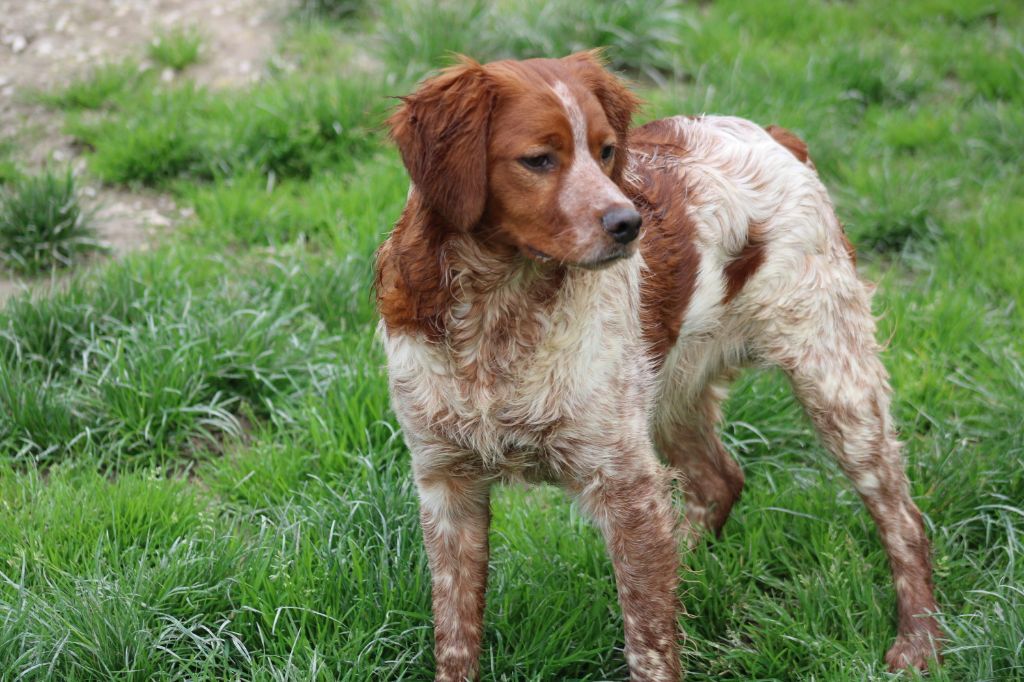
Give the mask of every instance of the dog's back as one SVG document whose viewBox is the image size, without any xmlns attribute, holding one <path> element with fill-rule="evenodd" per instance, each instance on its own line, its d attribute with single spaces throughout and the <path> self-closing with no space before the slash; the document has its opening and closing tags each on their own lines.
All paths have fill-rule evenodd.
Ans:
<svg viewBox="0 0 1024 682">
<path fill-rule="evenodd" d="M 715 116 L 677 117 L 654 121 L 631 131 L 627 189 L 644 216 L 645 231 L 640 248 L 648 273 L 641 282 L 644 333 L 658 368 L 680 367 L 694 393 L 728 367 L 761 359 L 772 318 L 796 296 L 805 294 L 815 281 L 862 298 L 869 292 L 856 275 L 854 254 L 803 143 L 794 134 L 777 127 L 763 128 L 741 118 Z"/>
</svg>

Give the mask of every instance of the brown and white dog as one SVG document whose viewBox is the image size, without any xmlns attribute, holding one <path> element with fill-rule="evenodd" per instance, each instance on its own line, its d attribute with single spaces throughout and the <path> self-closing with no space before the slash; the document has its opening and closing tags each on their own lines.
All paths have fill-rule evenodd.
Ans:
<svg viewBox="0 0 1024 682">
<path fill-rule="evenodd" d="M 743 488 L 744 475 L 716 435 L 725 384 L 742 365 L 782 367 L 826 445 L 848 475 L 878 526 L 894 575 L 898 606 L 898 637 L 885 658 L 891 668 L 924 668 L 938 647 L 928 542 L 918 508 L 911 499 L 890 414 L 888 376 L 878 356 L 869 286 L 858 278 L 851 248 L 802 141 L 788 131 L 729 117 L 674 117 L 629 130 L 638 101 L 591 51 L 567 57 L 478 64 L 465 58 L 407 96 L 388 122 L 412 181 L 407 205 L 377 259 L 377 293 L 394 407 L 410 448 L 432 578 L 437 680 L 474 679 L 478 673 L 488 556 L 489 489 L 501 481 L 554 482 L 566 489 L 602 530 L 613 562 L 625 627 L 626 656 L 632 680 L 677 680 L 680 676 L 677 631 L 678 534 L 720 529 Z M 685 520 L 677 520 L 668 489 L 676 470 L 685 482 Z"/>
</svg>

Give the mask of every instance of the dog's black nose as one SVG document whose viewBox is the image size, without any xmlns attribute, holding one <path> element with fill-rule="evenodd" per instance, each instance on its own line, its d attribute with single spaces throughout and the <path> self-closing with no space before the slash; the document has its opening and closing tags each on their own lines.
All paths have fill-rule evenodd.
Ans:
<svg viewBox="0 0 1024 682">
<path fill-rule="evenodd" d="M 642 221 L 641 215 L 632 207 L 619 207 L 609 210 L 602 218 L 602 224 L 604 228 L 614 240 L 620 244 L 626 244 L 632 241 L 637 237 Z"/>
</svg>

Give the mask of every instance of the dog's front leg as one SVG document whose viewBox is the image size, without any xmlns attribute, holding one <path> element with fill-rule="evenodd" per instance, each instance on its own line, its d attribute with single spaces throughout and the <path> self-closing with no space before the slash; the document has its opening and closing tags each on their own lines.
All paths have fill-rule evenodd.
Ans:
<svg viewBox="0 0 1024 682">
<path fill-rule="evenodd" d="M 483 621 L 483 615 L 488 564 L 489 486 L 485 480 L 469 477 L 417 472 L 417 484 L 420 500 L 420 518 L 432 576 L 432 599 L 435 638 L 436 682 L 460 682 L 477 679 Z"/>
<path fill-rule="evenodd" d="M 625 627 L 626 656 L 633 682 L 677 682 L 680 678 L 677 617 L 679 606 L 676 590 L 678 578 L 678 558 L 677 517 L 671 504 L 666 476 L 651 450 L 635 457 L 617 457 L 615 471 L 598 471 L 579 493 L 580 502 L 594 519 L 604 535 L 614 568 Z"/>
</svg>

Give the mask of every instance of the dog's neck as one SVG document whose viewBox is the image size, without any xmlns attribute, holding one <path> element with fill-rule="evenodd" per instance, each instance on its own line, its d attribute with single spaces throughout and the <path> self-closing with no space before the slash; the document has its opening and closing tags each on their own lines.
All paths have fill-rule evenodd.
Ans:
<svg viewBox="0 0 1024 682">
<path fill-rule="evenodd" d="M 500 297 L 512 291 L 526 298 L 536 298 L 535 294 L 540 291 L 546 296 L 556 293 L 570 268 L 559 264 L 537 262 L 524 255 L 517 248 L 498 241 L 490 236 L 495 232 L 486 226 L 479 226 L 469 233 L 452 234 L 446 241 L 442 249 L 441 259 L 446 265 L 447 285 L 456 299 L 461 291 L 467 291 L 481 297 Z"/>
<path fill-rule="evenodd" d="M 569 326 L 589 327 L 585 320 L 602 325 L 602 296 L 606 294 L 605 277 L 622 279 L 608 270 L 597 271 L 533 261 L 516 250 L 492 243 L 474 233 L 453 235 L 446 243 L 442 258 L 446 265 L 447 280 L 445 284 L 450 298 L 443 321 L 444 333 L 442 344 L 453 372 L 469 384 L 490 384 L 515 377 L 522 372 L 522 362 L 543 348 L 559 346 L 548 337 L 560 335 Z"/>
<path fill-rule="evenodd" d="M 446 242 L 441 259 L 445 266 L 444 286 L 450 298 L 445 321 L 448 345 L 456 344 L 468 326 L 486 326 L 476 331 L 504 336 L 534 324 L 548 313 L 567 285 L 567 280 L 576 276 L 572 269 L 562 265 L 538 263 L 519 253 L 517 249 L 489 241 L 484 230 L 475 233 L 454 235 Z"/>
<path fill-rule="evenodd" d="M 552 263 L 539 263 L 528 258 L 517 248 L 494 238 L 494 232 L 482 224 L 465 233 L 439 223 L 439 218 L 423 206 L 417 193 L 413 192 L 391 236 L 378 252 L 376 268 L 378 304 L 389 332 L 421 333 L 433 342 L 445 342 L 450 324 L 464 318 L 470 305 L 487 312 L 498 311 L 513 318 L 512 309 L 518 309 L 522 315 L 533 315 L 538 307 L 552 300 L 575 269 Z M 576 278 L 593 273 L 576 273 Z"/>
</svg>

